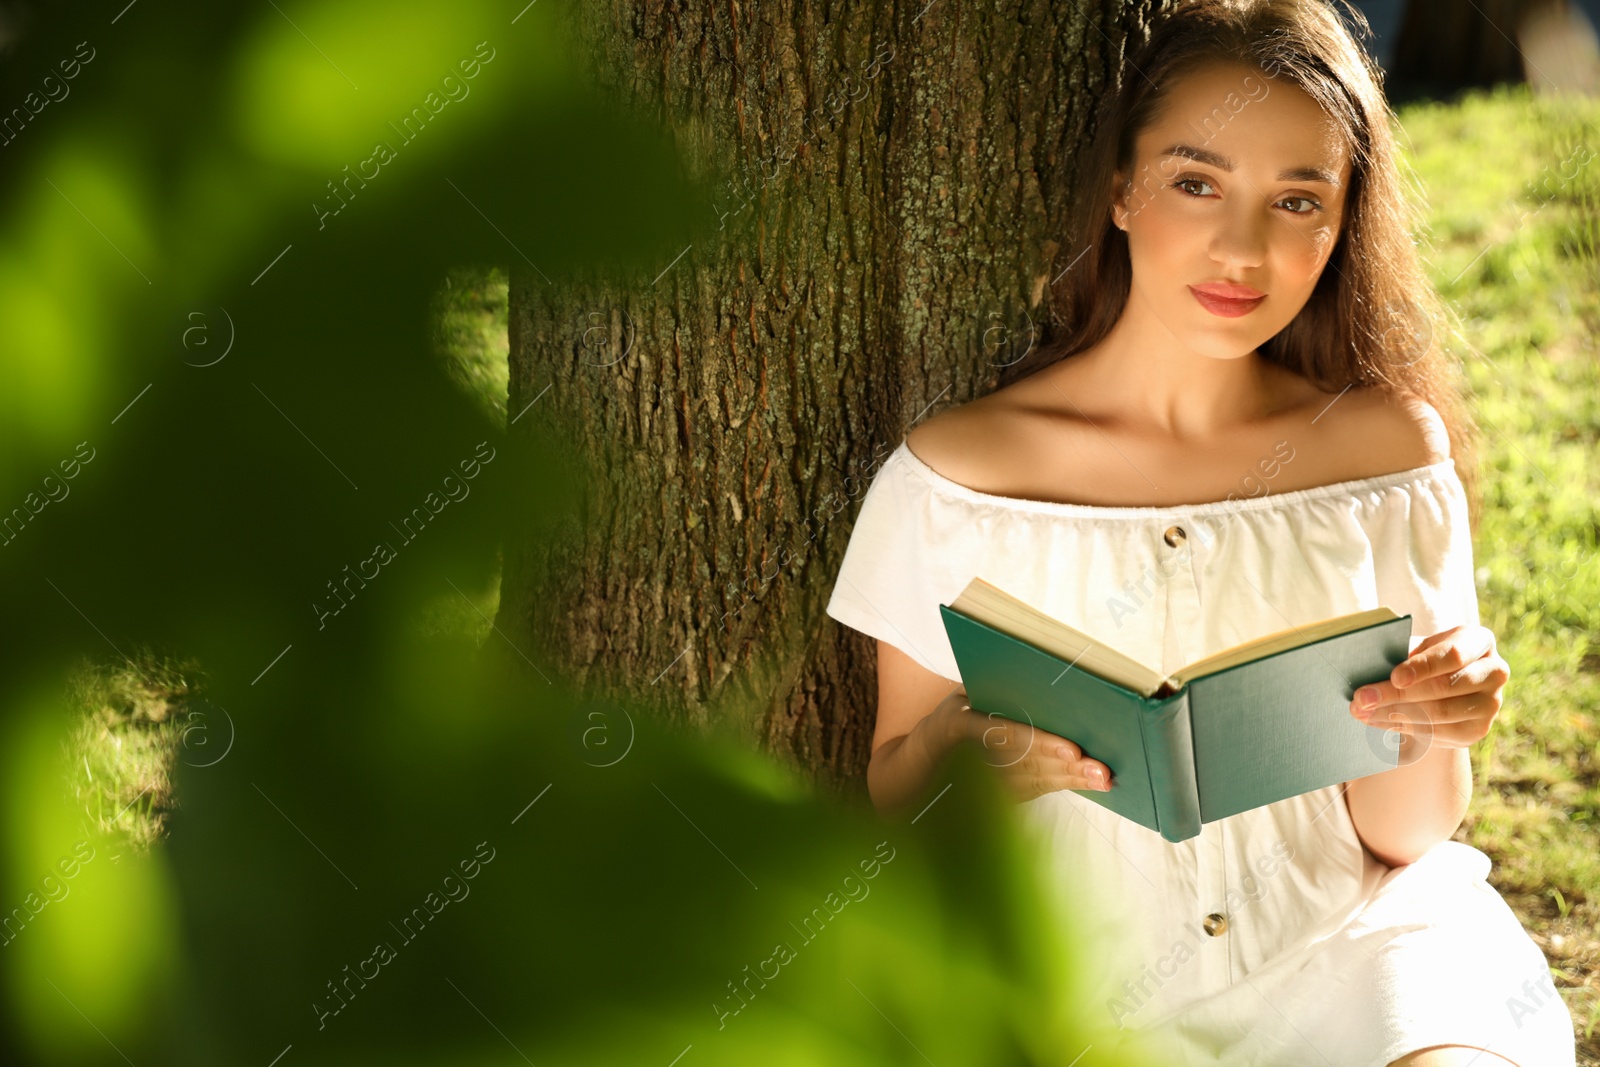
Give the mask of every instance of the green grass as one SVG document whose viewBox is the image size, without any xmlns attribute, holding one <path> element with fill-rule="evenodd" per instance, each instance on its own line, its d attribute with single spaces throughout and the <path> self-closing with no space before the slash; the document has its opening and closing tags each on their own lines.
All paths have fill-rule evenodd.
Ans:
<svg viewBox="0 0 1600 1067">
<path fill-rule="evenodd" d="M 67 679 L 67 699 L 82 715 L 66 743 L 67 788 L 82 807 L 87 825 L 116 847 L 144 851 L 166 834 L 167 816 L 179 803 L 169 781 L 174 763 L 185 750 L 199 753 L 207 739 L 196 704 L 201 678 L 198 665 L 138 647 L 129 658 L 110 661 L 80 660 Z"/>
<path fill-rule="evenodd" d="M 464 267 L 450 270 L 434 301 L 435 347 L 453 381 L 469 395 L 478 401 L 500 427 L 505 425 L 509 375 L 508 278 L 504 269 Z"/>
<path fill-rule="evenodd" d="M 433 300 L 434 346 L 452 381 L 483 408 L 499 427 L 506 425 L 509 376 L 509 285 L 507 272 L 497 267 L 460 267 L 450 270 Z M 492 632 L 491 623 L 498 610 L 500 586 L 497 568 L 495 577 L 486 590 L 462 590 L 472 601 L 471 605 L 453 590 L 434 599 L 422 609 L 412 628 L 421 636 L 448 633 L 469 635 L 480 648 Z"/>
<path fill-rule="evenodd" d="M 1535 100 L 1524 88 L 1503 88 L 1450 103 L 1409 106 L 1399 114 L 1410 144 L 1406 153 L 1427 197 L 1428 225 L 1423 243 L 1433 279 L 1461 315 L 1466 376 L 1484 437 L 1484 517 L 1475 543 L 1480 614 L 1513 670 L 1492 734 L 1473 749 L 1476 796 L 1457 838 L 1482 849 L 1495 861 L 1490 877 L 1546 952 L 1555 980 L 1574 1017 L 1582 1064 L 1600 1064 L 1600 782 L 1596 710 L 1600 695 L 1600 529 L 1595 503 L 1600 497 L 1600 368 L 1595 345 L 1600 326 L 1600 157 L 1583 161 L 1600 143 L 1600 102 Z"/>
</svg>

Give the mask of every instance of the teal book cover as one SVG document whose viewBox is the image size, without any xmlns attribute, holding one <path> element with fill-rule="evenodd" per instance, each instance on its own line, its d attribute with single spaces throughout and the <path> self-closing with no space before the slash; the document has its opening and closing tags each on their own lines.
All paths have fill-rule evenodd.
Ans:
<svg viewBox="0 0 1600 1067">
<path fill-rule="evenodd" d="M 1348 707 L 1357 687 L 1384 680 L 1409 653 L 1412 618 L 1410 614 L 1268 655 L 1193 679 L 1178 690 L 1147 696 L 1101 677 L 941 603 L 940 610 L 970 703 L 980 713 L 1001 715 L 1074 741 L 1086 755 L 1111 768 L 1113 784 L 1109 791 L 1073 791 L 1178 843 L 1198 835 L 1202 824 L 1398 766 L 1398 749 L 1392 732 L 1353 719 Z"/>
</svg>

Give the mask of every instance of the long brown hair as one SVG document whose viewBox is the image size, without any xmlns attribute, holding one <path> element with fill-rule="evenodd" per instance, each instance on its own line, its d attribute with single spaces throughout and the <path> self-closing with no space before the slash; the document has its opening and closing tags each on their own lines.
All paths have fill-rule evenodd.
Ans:
<svg viewBox="0 0 1600 1067">
<path fill-rule="evenodd" d="M 1214 63 L 1250 64 L 1303 90 L 1335 120 L 1351 149 L 1352 169 L 1341 236 L 1304 308 L 1259 350 L 1264 358 L 1295 371 L 1325 390 L 1372 385 L 1405 390 L 1432 404 L 1446 425 L 1455 466 L 1468 494 L 1470 524 L 1475 530 L 1481 505 L 1476 466 L 1479 433 L 1460 387 L 1460 362 L 1444 344 L 1459 328 L 1453 313 L 1426 276 L 1411 235 L 1421 200 L 1401 180 L 1391 122 L 1396 121 L 1382 90 L 1383 73 L 1356 42 L 1332 0 L 1184 0 L 1152 24 L 1149 38 L 1123 65 L 1118 84 L 1097 109 L 1090 147 L 1080 158 L 1063 254 L 1071 264 L 1052 284 L 1052 340 L 1001 370 L 997 388 L 1089 348 L 1105 337 L 1123 312 L 1133 276 L 1126 234 L 1111 222 L 1115 174 L 1133 175 L 1136 138 L 1160 116 L 1171 87 L 1185 75 Z M 1342 16 L 1359 34 L 1370 35 L 1366 20 L 1345 1 Z"/>
</svg>

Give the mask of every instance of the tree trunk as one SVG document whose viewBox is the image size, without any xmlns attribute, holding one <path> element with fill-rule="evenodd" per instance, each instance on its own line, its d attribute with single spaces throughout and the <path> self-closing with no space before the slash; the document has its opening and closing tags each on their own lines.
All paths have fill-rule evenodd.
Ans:
<svg viewBox="0 0 1600 1067">
<path fill-rule="evenodd" d="M 1057 260 L 1071 164 L 1090 131 L 1091 106 L 1113 80 L 1125 39 L 1141 32 L 1157 0 L 922 2 L 687 4 L 624 0 L 584 8 L 580 32 L 607 92 L 667 127 L 689 175 L 707 191 L 705 221 L 643 272 L 554 280 L 516 263 L 510 285 L 511 445 L 569 451 L 585 471 L 570 517 L 533 516 L 508 542 L 498 624 L 542 664 L 594 697 L 680 724 L 727 726 L 829 785 L 863 790 L 876 704 L 873 642 L 823 614 L 860 498 L 879 464 L 919 420 L 992 389 L 1000 369 L 1043 338 L 1045 282 L 1068 264 Z M 553 445 L 533 442 L 550 425 L 570 426 Z"/>
</svg>

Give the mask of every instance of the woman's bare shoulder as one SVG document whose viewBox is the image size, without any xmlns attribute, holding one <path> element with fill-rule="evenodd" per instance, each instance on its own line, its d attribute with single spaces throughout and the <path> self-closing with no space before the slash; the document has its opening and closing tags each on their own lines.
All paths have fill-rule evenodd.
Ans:
<svg viewBox="0 0 1600 1067">
<path fill-rule="evenodd" d="M 1030 391 L 1018 387 L 1019 383 L 946 410 L 921 422 L 907 434 L 906 444 L 915 457 L 946 478 L 979 491 L 1006 493 L 1018 476 L 1017 457 L 1039 452 L 1042 433 L 1049 433 L 1058 444 L 1070 432 L 1057 413 L 1038 405 Z"/>
<path fill-rule="evenodd" d="M 1447 427 L 1437 409 L 1420 396 L 1404 388 L 1373 385 L 1350 390 L 1338 403 L 1348 403 L 1349 410 L 1336 419 L 1329 419 L 1327 429 L 1331 446 L 1340 450 L 1363 472 L 1352 477 L 1374 475 L 1429 466 L 1451 457 L 1451 445 Z M 1337 407 L 1329 409 L 1329 415 L 1337 412 Z"/>
<path fill-rule="evenodd" d="M 982 448 L 985 436 L 996 425 L 993 415 L 980 398 L 941 412 L 919 423 L 908 432 L 904 442 L 916 458 L 941 475 L 962 484 L 983 484 L 987 470 Z"/>
</svg>

